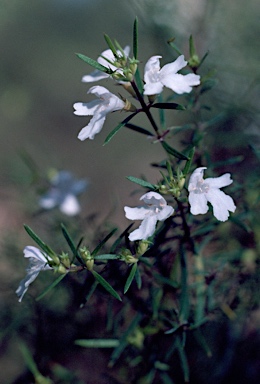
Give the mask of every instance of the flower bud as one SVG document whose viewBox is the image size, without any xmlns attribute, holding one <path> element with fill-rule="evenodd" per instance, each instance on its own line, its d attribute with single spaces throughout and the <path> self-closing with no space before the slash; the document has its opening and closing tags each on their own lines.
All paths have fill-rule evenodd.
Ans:
<svg viewBox="0 0 260 384">
<path fill-rule="evenodd" d="M 66 268 L 70 268 L 71 262 L 70 264 L 70 260 L 68 254 L 62 252 L 62 254 L 58 257 L 60 257 L 60 261 L 64 267 L 65 266 Z"/>
<path fill-rule="evenodd" d="M 94 262 L 94 258 L 91 254 L 89 250 L 85 247 L 84 247 L 80 249 L 81 255 L 82 260 L 84 261 L 86 266 L 89 271 L 92 271 L 93 269 Z"/>
<path fill-rule="evenodd" d="M 159 188 L 159 193 L 163 194 L 167 194 L 168 192 L 168 187 L 165 185 L 160 185 Z"/>
<path fill-rule="evenodd" d="M 136 111 L 136 107 L 128 100 L 126 99 L 122 100 L 125 102 L 125 105 L 123 109 L 126 111 L 136 112 L 134 111 Z"/>
<path fill-rule="evenodd" d="M 68 270 L 64 265 L 60 264 L 60 265 L 54 268 L 54 270 L 61 274 L 65 274 L 69 271 Z"/>
<path fill-rule="evenodd" d="M 137 254 L 138 256 L 142 256 L 147 250 L 149 246 L 150 242 L 146 240 L 143 240 L 139 242 L 137 250 Z"/>
<path fill-rule="evenodd" d="M 54 267 L 60 265 L 60 257 L 59 259 L 58 255 L 54 254 L 52 254 L 50 255 L 51 259 L 49 262 L 50 266 Z"/>
<path fill-rule="evenodd" d="M 200 60 L 197 54 L 194 54 L 188 61 L 189 66 L 192 68 L 198 68 L 199 64 L 200 64 Z"/>
<path fill-rule="evenodd" d="M 138 326 L 127 338 L 128 343 L 134 346 L 139 349 L 142 349 L 145 337 L 143 332 Z"/>
<path fill-rule="evenodd" d="M 185 182 L 185 177 L 181 177 L 178 182 L 178 185 L 181 191 L 183 189 Z"/>
<path fill-rule="evenodd" d="M 138 262 L 138 259 L 132 255 L 132 253 L 127 249 L 123 249 L 121 252 L 121 260 L 128 264 L 133 264 Z"/>
</svg>

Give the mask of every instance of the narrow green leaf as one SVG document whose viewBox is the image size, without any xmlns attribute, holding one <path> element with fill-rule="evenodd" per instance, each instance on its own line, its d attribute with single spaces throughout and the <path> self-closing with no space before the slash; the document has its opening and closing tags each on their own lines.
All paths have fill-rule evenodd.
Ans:
<svg viewBox="0 0 260 384">
<path fill-rule="evenodd" d="M 113 348 L 118 347 L 119 343 L 119 340 L 117 339 L 79 339 L 74 341 L 75 344 L 86 348 Z"/>
<path fill-rule="evenodd" d="M 122 301 L 121 297 L 119 295 L 112 287 L 101 275 L 94 271 L 92 271 L 92 273 L 95 278 L 103 287 L 106 290 L 114 297 L 120 301 Z"/>
<path fill-rule="evenodd" d="M 188 160 L 188 157 L 176 150 L 170 146 L 164 141 L 161 142 L 161 143 L 166 152 L 173 156 L 182 160 Z"/>
<path fill-rule="evenodd" d="M 135 276 L 135 275 L 137 268 L 137 263 L 134 263 L 132 267 L 126 282 L 125 284 L 124 291 L 124 295 L 127 292 L 130 287 Z"/>
<path fill-rule="evenodd" d="M 94 256 L 94 259 L 97 260 L 114 260 L 119 258 L 119 256 L 115 254 L 101 254 L 103 255 Z"/>
<path fill-rule="evenodd" d="M 137 284 L 138 289 L 140 290 L 142 286 L 142 279 L 141 274 L 139 269 L 137 268 L 135 275 L 135 279 Z"/>
<path fill-rule="evenodd" d="M 183 105 L 175 103 L 166 103 L 160 102 L 162 103 L 156 103 L 151 106 L 151 108 L 167 109 L 182 110 L 186 110 L 186 109 Z"/>
<path fill-rule="evenodd" d="M 62 232 L 73 254 L 77 259 L 80 263 L 80 264 L 85 265 L 80 256 L 80 255 L 78 251 L 78 247 L 76 247 L 64 224 L 61 224 Z"/>
<path fill-rule="evenodd" d="M 95 280 L 91 287 L 89 291 L 86 295 L 85 298 L 85 302 L 89 301 L 91 297 L 95 291 L 98 285 L 98 282 Z M 84 304 L 83 302 L 80 307 L 81 309 L 84 305 Z"/>
<path fill-rule="evenodd" d="M 154 136 L 154 134 L 149 131 L 148 130 L 133 124 L 129 123 L 125 125 L 125 127 L 130 128 L 130 129 L 142 134 L 146 135 L 147 136 Z"/>
<path fill-rule="evenodd" d="M 204 55 L 200 61 L 200 63 L 198 67 L 199 68 L 205 60 L 209 53 L 209 51 L 207 51 Z"/>
<path fill-rule="evenodd" d="M 194 42 L 192 34 L 189 39 L 189 51 L 190 57 L 193 57 L 196 53 Z"/>
<path fill-rule="evenodd" d="M 40 247 L 45 253 L 51 257 L 52 256 L 57 254 L 47 245 L 42 241 L 39 237 L 29 226 L 25 225 L 24 226 L 24 227 L 26 231 L 29 235 Z"/>
<path fill-rule="evenodd" d="M 133 332 L 138 325 L 141 320 L 143 316 L 141 313 L 137 313 L 133 320 L 119 341 L 120 344 L 119 345 L 113 352 L 110 359 L 109 366 L 109 367 L 113 367 L 114 364 L 120 356 L 124 349 L 127 347 L 128 343 L 127 339 L 129 335 Z"/>
<path fill-rule="evenodd" d="M 156 186 L 144 180 L 131 176 L 127 176 L 126 178 L 130 181 L 131 181 L 137 184 L 142 186 L 143 187 L 148 188 L 154 190 L 156 190 Z"/>
<path fill-rule="evenodd" d="M 25 362 L 28 368 L 35 378 L 38 377 L 40 380 L 40 378 L 44 379 L 44 378 L 40 373 L 34 360 L 33 361 L 33 357 L 28 347 L 23 342 L 19 341 L 19 348 L 23 356 Z M 51 381 L 48 382 L 51 383 Z M 47 379 L 46 382 L 47 384 Z M 43 380 L 42 382 L 44 382 Z"/>
<path fill-rule="evenodd" d="M 136 16 L 134 23 L 133 32 L 133 50 L 134 58 L 137 59 L 138 53 L 138 20 Z"/>
<path fill-rule="evenodd" d="M 168 40 L 167 43 L 180 55 L 182 55 L 182 53 L 176 45 L 174 44 L 175 38 L 172 38 Z"/>
<path fill-rule="evenodd" d="M 91 255 L 95 257 L 97 254 L 102 248 L 105 244 L 114 234 L 117 230 L 117 228 L 115 228 L 101 241 L 93 251 L 91 254 Z"/>
<path fill-rule="evenodd" d="M 75 54 L 82 60 L 87 63 L 91 66 L 100 71 L 110 74 L 114 73 L 113 72 L 112 70 L 102 65 L 96 61 L 82 54 L 78 53 Z"/>
<path fill-rule="evenodd" d="M 110 141 L 116 133 L 130 121 L 138 112 L 135 112 L 130 115 L 124 120 L 115 127 L 110 133 L 105 140 L 104 144 L 102 145 L 105 145 L 110 142 Z"/>
<path fill-rule="evenodd" d="M 139 68 L 138 67 L 135 73 L 135 79 L 136 85 L 141 95 L 143 95 L 143 81 L 140 74 Z"/>
<path fill-rule="evenodd" d="M 195 152 L 195 147 L 194 147 L 192 148 L 191 149 L 189 153 L 188 158 L 188 159 L 185 165 L 183 172 L 184 178 L 189 173 L 190 169 L 193 159 Z"/>
<path fill-rule="evenodd" d="M 68 274 L 63 274 L 61 275 L 49 286 L 44 290 L 42 294 L 39 295 L 36 299 L 36 301 L 38 301 L 42 299 L 47 293 L 60 283 L 60 281 Z"/>
<path fill-rule="evenodd" d="M 118 56 L 117 50 L 116 48 L 109 36 L 106 34 L 104 34 L 104 37 L 108 46 L 114 55 L 116 59 Z"/>
<path fill-rule="evenodd" d="M 185 383 L 189 383 L 190 380 L 189 379 L 190 374 L 189 371 L 189 366 L 186 353 L 184 348 L 179 337 L 177 337 L 177 341 L 176 345 L 179 355 L 181 363 L 181 365 L 184 375 L 184 381 Z"/>
</svg>

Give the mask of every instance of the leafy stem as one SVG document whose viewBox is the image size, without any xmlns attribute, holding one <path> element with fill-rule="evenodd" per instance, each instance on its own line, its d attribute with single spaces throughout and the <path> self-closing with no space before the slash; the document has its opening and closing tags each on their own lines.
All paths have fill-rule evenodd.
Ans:
<svg viewBox="0 0 260 384">
<path fill-rule="evenodd" d="M 150 111 L 150 109 L 149 105 L 146 104 L 134 80 L 133 82 L 132 80 L 131 84 L 142 107 L 142 111 L 146 114 L 149 120 L 157 135 L 158 139 L 160 138 L 159 131 L 159 130 L 155 121 Z"/>
</svg>

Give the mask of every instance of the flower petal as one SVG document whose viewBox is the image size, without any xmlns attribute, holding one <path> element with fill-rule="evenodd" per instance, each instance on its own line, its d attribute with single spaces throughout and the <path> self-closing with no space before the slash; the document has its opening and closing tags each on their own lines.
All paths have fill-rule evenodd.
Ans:
<svg viewBox="0 0 260 384">
<path fill-rule="evenodd" d="M 24 295 L 28 289 L 29 285 L 35 280 L 41 270 L 48 270 L 52 269 L 47 263 L 48 257 L 45 253 L 41 251 L 37 248 L 33 246 L 27 246 L 24 250 L 24 257 L 29 258 L 29 264 L 26 270 L 27 270 L 27 274 L 25 278 L 21 281 L 17 290 L 16 289 L 16 293 L 19 298 L 19 302 L 21 302 L 23 298 Z"/>
<path fill-rule="evenodd" d="M 33 246 L 26 246 L 24 249 L 24 257 L 27 258 L 33 258 L 38 260 L 44 264 L 44 266 L 47 262 L 48 258 L 48 257 L 44 252 Z M 48 268 L 46 269 L 48 269 L 52 268 L 48 266 L 48 264 L 47 264 Z"/>
<path fill-rule="evenodd" d="M 98 98 L 97 100 L 93 100 L 87 103 L 78 102 L 73 104 L 74 110 L 75 108 L 74 114 L 78 116 L 85 116 L 94 115 L 95 112 L 99 106 L 102 101 L 101 102 Z"/>
<path fill-rule="evenodd" d="M 85 75 L 83 76 L 81 81 L 84 82 L 90 83 L 91 82 L 95 82 L 109 77 L 110 76 L 106 73 L 98 70 L 94 70 L 94 71 L 87 75 Z"/>
<path fill-rule="evenodd" d="M 176 73 L 187 65 L 187 61 L 184 60 L 184 55 L 182 55 L 178 57 L 174 62 L 164 65 L 160 71 L 160 76 L 162 77 L 171 75 L 176 74 Z"/>
<path fill-rule="evenodd" d="M 155 231 L 156 225 L 157 220 L 155 216 L 149 216 L 144 219 L 139 227 L 129 235 L 129 240 L 131 241 L 140 240 L 144 240 L 151 236 L 152 236 Z"/>
<path fill-rule="evenodd" d="M 18 301 L 21 302 L 25 293 L 26 293 L 30 284 L 35 280 L 38 275 L 40 271 L 39 269 L 39 271 L 35 271 L 29 272 L 25 278 L 21 281 L 16 291 L 16 293 L 19 299 Z"/>
<path fill-rule="evenodd" d="M 200 167 L 196 169 L 195 169 L 193 173 L 191 175 L 189 180 L 188 191 L 190 191 L 194 190 L 197 186 L 197 182 L 201 180 L 203 180 L 204 170 L 204 169 L 208 169 L 205 167 Z"/>
<path fill-rule="evenodd" d="M 221 188 L 229 185 L 233 183 L 233 181 L 231 178 L 230 172 L 225 174 L 219 177 L 215 178 L 207 178 L 206 181 L 210 188 Z"/>
<path fill-rule="evenodd" d="M 229 211 L 234 212 L 235 212 L 236 207 L 232 198 L 224 193 L 225 192 L 218 190 L 220 189 L 210 189 L 208 193 L 206 195 L 208 201 L 212 204 L 213 208 L 213 213 L 216 218 L 220 221 L 225 221 L 228 219 L 229 215 Z"/>
<path fill-rule="evenodd" d="M 205 214 L 208 211 L 207 200 L 204 193 L 198 193 L 190 192 L 189 195 L 190 211 L 193 215 L 201 214 Z"/>
<path fill-rule="evenodd" d="M 79 132 L 78 137 L 81 141 L 84 141 L 86 139 L 94 139 L 95 135 L 101 131 L 104 123 L 105 121 L 105 115 L 103 118 L 99 118 L 99 116 L 94 116 L 90 121 L 88 125 L 86 126 Z"/>
<path fill-rule="evenodd" d="M 80 211 L 80 206 L 76 197 L 72 194 L 68 194 L 60 206 L 60 211 L 69 216 L 73 216 L 78 214 Z"/>
<path fill-rule="evenodd" d="M 170 75 L 161 77 L 161 80 L 162 84 L 171 89 L 176 93 L 179 94 L 187 93 L 191 92 L 192 88 L 192 86 L 201 84 L 200 83 L 200 76 L 193 74 L 184 75 L 178 74 L 172 74 L 174 75 Z"/>
<path fill-rule="evenodd" d="M 130 220 L 141 220 L 145 219 L 149 214 L 150 216 L 151 211 L 145 207 L 139 207 L 133 208 L 126 206 L 124 208 L 126 218 Z"/>
<path fill-rule="evenodd" d="M 167 203 L 165 199 L 159 193 L 151 191 L 143 195 L 140 199 L 141 200 L 143 200 L 146 204 L 151 205 L 158 205 L 162 206 L 167 205 Z"/>
<path fill-rule="evenodd" d="M 166 205 L 168 206 L 166 206 L 160 211 L 159 212 L 157 215 L 157 220 L 162 221 L 166 220 L 169 217 L 173 214 L 174 210 L 174 208 L 170 206 Z"/>
<path fill-rule="evenodd" d="M 144 84 L 144 94 L 147 95 L 155 95 L 160 94 L 163 90 L 163 84 L 161 82 L 158 82 L 154 83 L 148 83 Z"/>
<path fill-rule="evenodd" d="M 150 77 L 157 73 L 158 74 L 159 74 L 160 68 L 160 61 L 159 59 L 163 56 L 156 55 L 158 56 L 152 56 L 147 62 L 144 69 L 144 80 L 147 84 L 148 83 L 153 80 Z"/>
</svg>

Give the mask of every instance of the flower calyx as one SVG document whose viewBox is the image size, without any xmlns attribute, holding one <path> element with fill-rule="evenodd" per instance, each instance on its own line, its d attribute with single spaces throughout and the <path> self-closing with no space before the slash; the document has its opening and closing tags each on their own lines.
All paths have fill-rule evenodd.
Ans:
<svg viewBox="0 0 260 384">
<path fill-rule="evenodd" d="M 91 271 L 93 270 L 94 262 L 94 258 L 91 254 L 89 250 L 85 247 L 81 247 L 83 248 L 80 248 L 80 252 L 82 260 L 84 261 L 86 266 L 89 271 Z"/>
<path fill-rule="evenodd" d="M 138 258 L 137 258 L 133 255 L 132 254 L 130 250 L 128 249 L 122 249 L 120 253 L 120 260 L 125 262 L 127 264 L 134 264 L 138 262 Z"/>
</svg>

